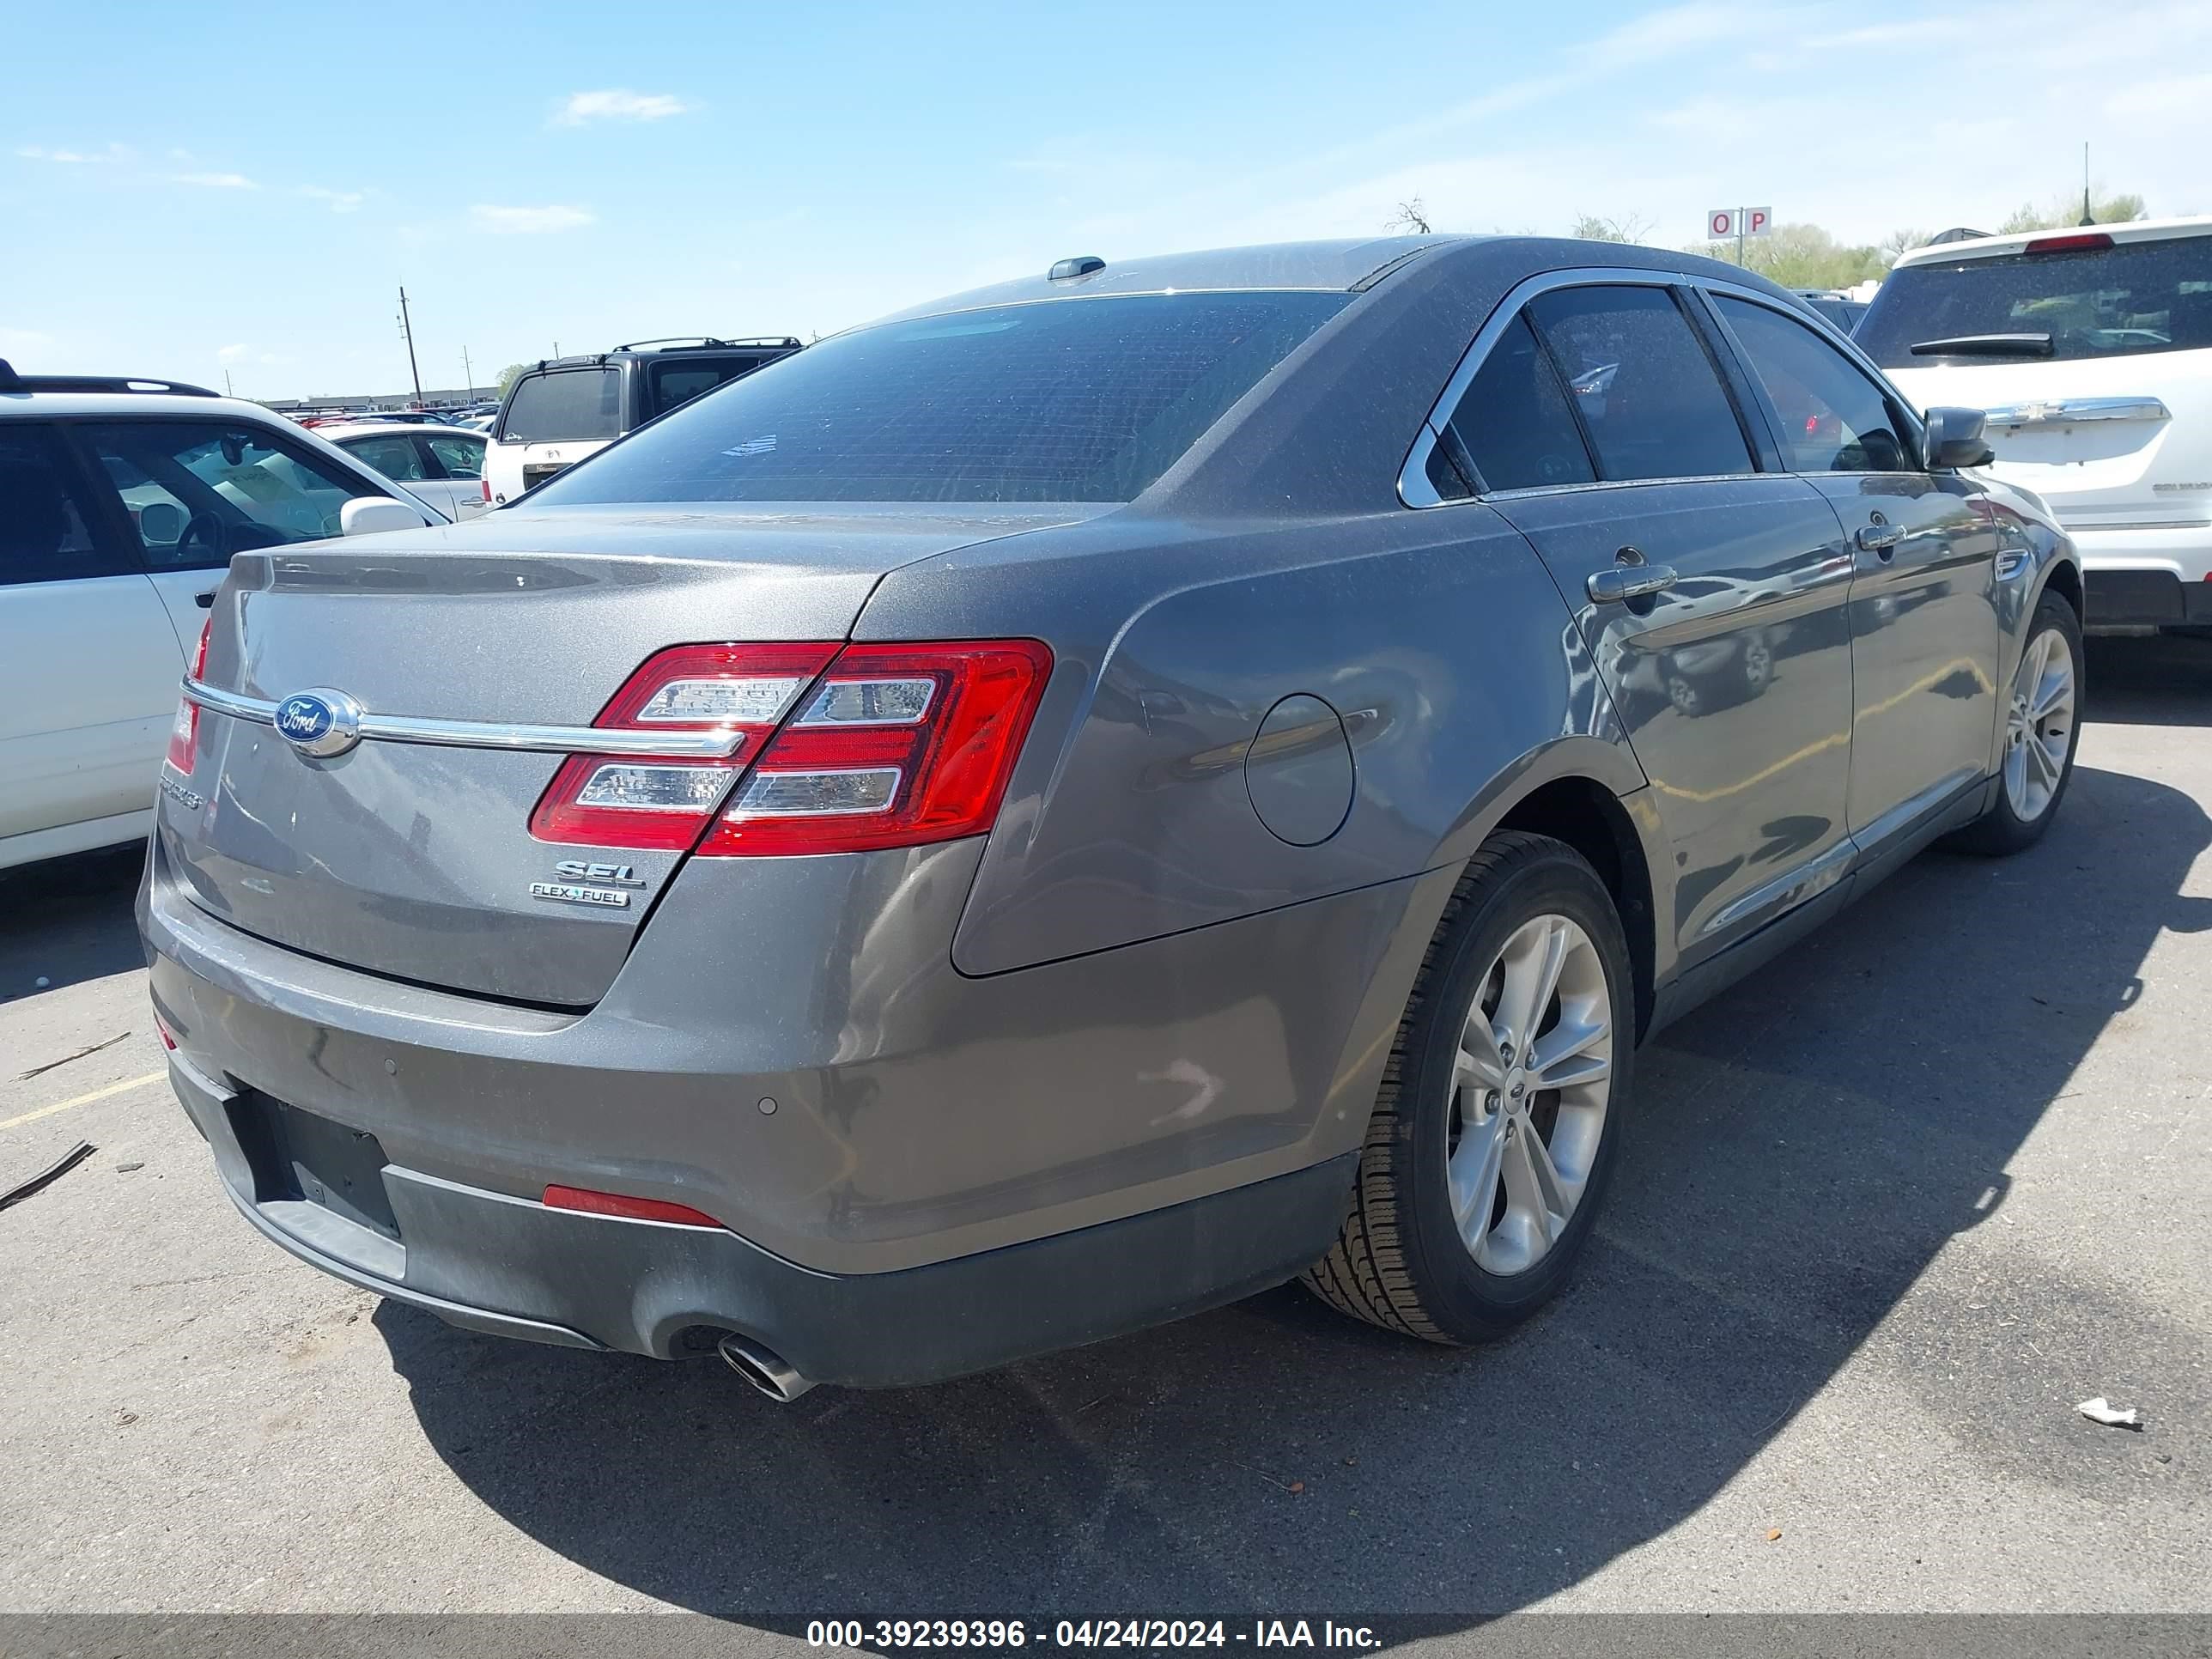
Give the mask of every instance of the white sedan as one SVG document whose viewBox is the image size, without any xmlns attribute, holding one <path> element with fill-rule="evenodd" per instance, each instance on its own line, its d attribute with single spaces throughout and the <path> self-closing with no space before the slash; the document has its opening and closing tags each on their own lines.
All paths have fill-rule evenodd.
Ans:
<svg viewBox="0 0 2212 1659">
<path fill-rule="evenodd" d="M 319 434 L 368 468 L 404 486 L 409 493 L 439 507 L 458 521 L 489 511 L 491 498 L 483 474 L 487 439 L 483 434 L 442 425 L 365 422 L 325 426 Z"/>
</svg>

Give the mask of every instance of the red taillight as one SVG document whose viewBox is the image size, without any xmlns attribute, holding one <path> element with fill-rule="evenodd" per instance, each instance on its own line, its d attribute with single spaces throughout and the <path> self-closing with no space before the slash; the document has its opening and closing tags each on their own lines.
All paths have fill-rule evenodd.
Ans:
<svg viewBox="0 0 2212 1659">
<path fill-rule="evenodd" d="M 652 1221 L 727 1231 L 720 1221 L 690 1206 L 664 1200 L 639 1198 L 560 1185 L 548 1185 L 544 1190 L 543 1203 L 549 1207 L 623 1218 Z"/>
<path fill-rule="evenodd" d="M 493 498 L 490 485 L 488 477 L 481 481 L 481 501 L 489 506 Z"/>
<path fill-rule="evenodd" d="M 833 643 L 681 646 L 659 653 L 630 677 L 592 724 L 599 728 L 677 733 L 726 733 L 735 745 L 725 758 L 580 755 L 565 760 L 532 813 L 531 834 L 549 842 L 647 849 L 690 848 L 732 782 L 837 650 Z"/>
<path fill-rule="evenodd" d="M 541 840 L 615 848 L 696 850 L 711 857 L 817 854 L 916 845 L 981 833 L 991 827 L 1052 665 L 1049 649 L 1034 641 L 891 645 L 722 645 L 680 647 L 659 653 L 632 676 L 593 724 L 605 729 L 729 733 L 736 745 L 726 758 L 585 755 L 564 761 L 532 813 L 531 832 Z"/>
<path fill-rule="evenodd" d="M 173 720 L 166 759 L 168 766 L 187 775 L 192 771 L 199 708 L 187 698 L 180 696 Z M 204 674 L 212 622 L 211 617 L 204 624 L 189 677 L 197 681 Z"/>
<path fill-rule="evenodd" d="M 2085 232 L 2031 240 L 2024 246 L 2023 252 L 2032 254 L 2097 249 L 2111 249 L 2114 244 L 2110 234 L 2100 232 Z"/>
<path fill-rule="evenodd" d="M 918 845 L 980 834 L 990 829 L 1050 671 L 1051 652 L 1037 641 L 1007 641 L 918 645 L 854 645 L 846 648 L 770 742 L 698 850 L 704 856 L 746 856 L 848 852 Z"/>
</svg>

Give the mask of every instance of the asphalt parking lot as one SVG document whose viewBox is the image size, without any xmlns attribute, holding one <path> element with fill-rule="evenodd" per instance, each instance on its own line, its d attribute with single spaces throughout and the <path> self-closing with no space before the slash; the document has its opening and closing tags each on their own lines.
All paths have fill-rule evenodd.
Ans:
<svg viewBox="0 0 2212 1659">
<path fill-rule="evenodd" d="M 166 1092 L 130 914 L 136 855 L 103 855 L 0 878 L 0 1187 L 91 1139 L 94 1158 L 0 1217 L 0 1352 L 6 1353 L 0 1611 L 618 1611 L 670 1606 L 723 1615 L 1174 1613 L 1182 1606 L 1470 1615 L 1516 1610 L 2212 1612 L 2212 643 L 2095 641 L 2080 767 L 2055 832 L 2010 863 L 1928 854 L 1815 939 L 1656 1042 L 1611 1204 L 1574 1291 L 1510 1342 L 1463 1354 L 1405 1344 L 1340 1320 L 1294 1286 L 1172 1327 L 941 1387 L 884 1395 L 823 1389 L 779 1408 L 710 1362 L 680 1366 L 512 1345 L 452 1329 L 296 1265 L 250 1231 L 219 1193 L 204 1147 Z M 2147 1432 L 2096 1426 L 2073 1408 L 2098 1394 L 2148 1413 Z"/>
</svg>

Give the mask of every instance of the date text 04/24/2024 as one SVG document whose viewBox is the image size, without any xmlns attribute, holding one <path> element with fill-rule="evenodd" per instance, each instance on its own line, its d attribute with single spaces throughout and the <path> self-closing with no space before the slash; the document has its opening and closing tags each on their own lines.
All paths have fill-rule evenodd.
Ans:
<svg viewBox="0 0 2212 1659">
<path fill-rule="evenodd" d="M 1018 1650 L 1031 1646 L 1071 1649 L 1297 1648 L 1370 1650 L 1382 1644 L 1371 1627 L 1304 1619 L 1176 1620 L 1133 1618 L 1045 1621 L 1012 1620 L 820 1620 L 810 1622 L 805 1635 L 810 1646 L 883 1650 L 933 1648 L 989 1651 Z"/>
</svg>

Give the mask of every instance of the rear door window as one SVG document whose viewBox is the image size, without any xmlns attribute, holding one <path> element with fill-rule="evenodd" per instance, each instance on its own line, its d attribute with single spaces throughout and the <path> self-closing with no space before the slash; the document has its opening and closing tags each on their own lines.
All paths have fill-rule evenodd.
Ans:
<svg viewBox="0 0 2212 1659">
<path fill-rule="evenodd" d="M 524 377 L 514 387 L 500 426 L 499 439 L 505 443 L 528 443 L 608 440 L 622 435 L 620 372 L 610 367 L 546 372 Z"/>
<path fill-rule="evenodd" d="M 475 480 L 481 477 L 485 445 L 483 439 L 428 433 L 416 441 L 428 451 L 447 479 Z"/>
<path fill-rule="evenodd" d="M 1902 418 L 1879 386 L 1813 330 L 1767 307 L 1724 295 L 1714 295 L 1714 305 L 1735 334 L 1777 416 L 1777 432 L 1788 470 L 1796 472 L 1888 472 L 1914 466 Z"/>
<path fill-rule="evenodd" d="M 429 477 L 410 437 L 403 434 L 349 441 L 340 446 L 355 459 L 386 477 L 403 483 L 420 482 Z"/>
<path fill-rule="evenodd" d="M 1885 369 L 1928 366 L 1932 363 L 2078 360 L 2212 348 L 2212 237 L 2198 235 L 1974 258 L 1941 259 L 1900 267 L 1884 282 L 1854 337 L 1858 346 Z M 1972 348 L 1950 352 L 1935 349 L 1942 343 L 1972 340 Z M 1993 337 L 2027 336 L 2009 352 Z M 2075 240 L 2062 233 L 2046 240 L 2055 243 Z"/>
<path fill-rule="evenodd" d="M 1492 349 L 1447 425 L 1447 440 L 1472 466 L 1482 490 L 1497 491 L 1589 483 L 1596 476 L 1565 390 L 1548 355 L 1542 350 L 1524 316 L 1517 316 Z"/>
<path fill-rule="evenodd" d="M 0 422 L 0 586 L 84 579 L 133 572 L 138 567 L 118 550 L 105 546 L 94 533 L 97 514 L 57 433 L 43 424 L 23 422 Z"/>
<path fill-rule="evenodd" d="M 1561 289 L 1537 296 L 1526 313 L 1546 345 L 1594 451 L 1600 477 L 1608 480 L 1646 480 L 1745 474 L 1754 471 L 1749 446 L 1716 367 L 1671 293 L 1659 287 L 1603 284 Z"/>
</svg>

